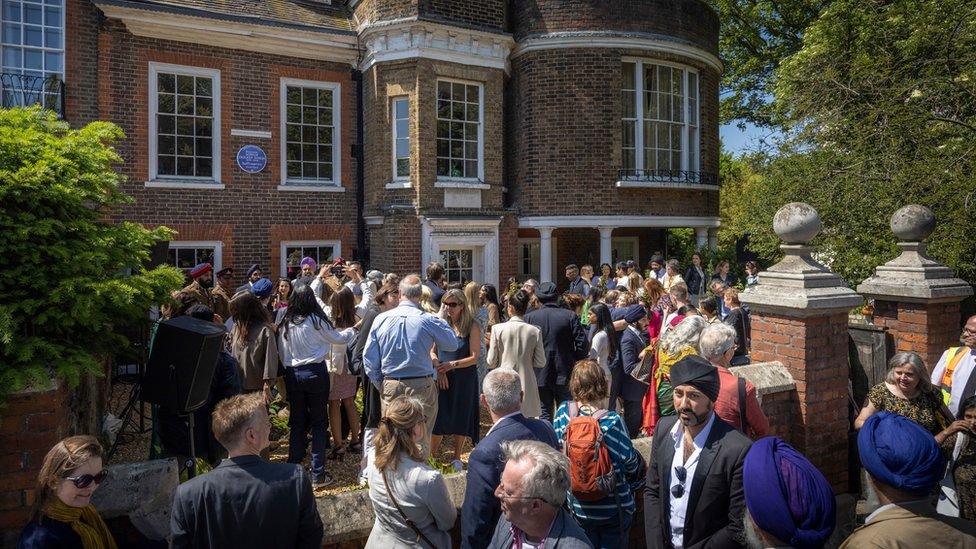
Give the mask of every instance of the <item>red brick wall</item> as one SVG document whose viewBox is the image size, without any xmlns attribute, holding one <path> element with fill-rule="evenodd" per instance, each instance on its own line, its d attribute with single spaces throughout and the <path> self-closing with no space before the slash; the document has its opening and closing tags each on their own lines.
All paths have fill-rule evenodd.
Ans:
<svg viewBox="0 0 976 549">
<path fill-rule="evenodd" d="M 718 50 L 719 18 L 704 2 L 693 0 L 514 0 L 511 10 L 515 36 L 517 40 L 536 34 L 569 31 L 607 30 L 658 34 L 675 37 L 717 54 Z"/>
<path fill-rule="evenodd" d="M 65 34 L 65 50 L 66 120 L 76 127 L 98 119 L 98 102 L 99 92 L 97 80 L 99 54 L 98 37 L 100 11 L 92 5 L 90 0 L 66 0 L 66 20 L 69 24 L 69 29 Z"/>
<path fill-rule="evenodd" d="M 421 14 L 427 19 L 443 22 L 455 22 L 468 26 L 483 27 L 494 30 L 501 30 L 507 27 L 507 8 L 508 0 L 423 0 Z"/>
<path fill-rule="evenodd" d="M 553 49 L 529 52 L 514 59 L 506 106 L 507 170 L 511 200 L 521 208 L 522 215 L 560 215 L 583 214 L 616 215 L 714 216 L 718 214 L 718 192 L 702 190 L 619 189 L 614 186 L 622 166 L 621 143 L 621 101 L 622 57 L 634 55 L 651 60 L 658 59 L 680 62 L 699 70 L 701 107 L 700 169 L 705 172 L 718 173 L 718 74 L 707 66 L 682 57 L 656 55 L 652 58 L 640 52 L 611 49 Z"/>
<path fill-rule="evenodd" d="M 421 254 L 421 233 L 419 221 L 416 216 L 405 213 L 398 213 L 386 217 L 383 225 L 370 227 L 370 267 L 385 272 L 395 272 L 401 275 L 417 272 L 422 275 L 420 262 Z"/>
<path fill-rule="evenodd" d="M 29 508 L 33 503 L 37 475 L 44 457 L 51 447 L 67 434 L 69 423 L 67 403 L 69 392 L 61 387 L 53 390 L 37 392 L 27 391 L 13 394 L 8 397 L 6 406 L 0 413 L 0 545 L 6 547 L 14 545 L 20 530 L 27 521 Z"/>
<path fill-rule="evenodd" d="M 918 303 L 898 302 L 875 299 L 874 320 L 875 325 L 887 327 L 895 342 L 896 352 L 907 351 L 914 351 L 922 357 L 930 371 L 934 369 L 943 352 L 950 347 L 959 345 L 961 314 L 960 302 L 922 304 Z"/>
<path fill-rule="evenodd" d="M 822 471 L 838 493 L 848 491 L 848 439 L 849 423 L 847 401 L 847 389 L 849 374 L 848 357 L 847 312 L 808 318 L 797 318 L 754 310 L 752 318 L 752 341 L 751 354 L 754 362 L 781 361 L 796 381 L 796 391 L 799 404 L 799 416 L 793 420 L 793 443 L 801 451 Z"/>
<path fill-rule="evenodd" d="M 107 21 L 99 41 L 99 95 L 100 117 L 120 124 L 128 137 L 117 147 L 125 162 L 121 169 L 129 179 L 122 189 L 136 200 L 116 213 L 116 218 L 176 228 L 194 226 L 192 233 L 200 236 L 177 235 L 176 240 L 223 239 L 223 264 L 242 271 L 255 262 L 276 273 L 279 241 L 271 237 L 272 223 L 305 227 L 304 231 L 290 233 L 289 240 L 329 240 L 332 233 L 322 227 L 345 225 L 342 255 L 350 257 L 354 252 L 356 166 L 350 151 L 356 140 L 356 90 L 349 67 L 338 64 L 145 38 L 132 35 L 118 21 Z M 227 188 L 220 190 L 202 190 L 145 188 L 144 183 L 148 178 L 148 66 L 151 61 L 220 69 L 221 73 L 221 181 Z M 346 193 L 280 192 L 279 87 L 282 76 L 341 84 L 341 183 Z M 247 174 L 236 168 L 235 153 L 244 144 L 258 144 L 268 155 L 268 166 L 259 174 Z M 271 139 L 231 137 L 231 129 L 271 131 Z"/>
</svg>

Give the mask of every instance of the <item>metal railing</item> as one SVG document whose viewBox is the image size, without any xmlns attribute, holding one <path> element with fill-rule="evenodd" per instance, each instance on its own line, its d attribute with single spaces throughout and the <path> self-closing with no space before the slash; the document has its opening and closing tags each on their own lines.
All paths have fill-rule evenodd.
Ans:
<svg viewBox="0 0 976 549">
<path fill-rule="evenodd" d="M 618 175 L 618 181 L 624 181 L 643 182 L 667 184 L 671 183 L 676 184 L 692 184 L 708 186 L 719 186 L 719 180 L 718 175 L 713 173 L 692 171 L 676 170 L 619 170 Z"/>
<path fill-rule="evenodd" d="M 4 108 L 25 107 L 36 105 L 55 111 L 59 118 L 64 118 L 65 110 L 65 85 L 60 76 L 54 75 L 45 77 L 28 75 L 16 73 L 0 73 L 0 107 Z"/>
</svg>

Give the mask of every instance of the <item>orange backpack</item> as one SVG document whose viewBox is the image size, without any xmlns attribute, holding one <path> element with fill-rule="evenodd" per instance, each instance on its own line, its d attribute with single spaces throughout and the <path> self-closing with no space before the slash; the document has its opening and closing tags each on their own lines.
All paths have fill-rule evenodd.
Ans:
<svg viewBox="0 0 976 549">
<path fill-rule="evenodd" d="M 589 416 L 580 416 L 576 401 L 569 401 L 568 406 L 570 419 L 566 431 L 563 451 L 570 461 L 571 491 L 575 497 L 581 501 L 598 501 L 615 493 L 615 479 L 612 460 L 604 442 L 604 436 L 598 421 L 607 414 L 607 410 L 600 410 Z"/>
</svg>

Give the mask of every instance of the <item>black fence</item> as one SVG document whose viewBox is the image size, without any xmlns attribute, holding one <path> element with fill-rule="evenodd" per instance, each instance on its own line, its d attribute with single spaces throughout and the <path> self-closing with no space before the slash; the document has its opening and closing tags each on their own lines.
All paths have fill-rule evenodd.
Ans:
<svg viewBox="0 0 976 549">
<path fill-rule="evenodd" d="M 65 85 L 63 80 L 58 76 L 41 77 L 15 73 L 0 73 L 0 107 L 4 108 L 25 107 L 36 105 L 55 111 L 60 118 L 64 118 L 65 108 Z"/>
<path fill-rule="evenodd" d="M 713 173 L 692 171 L 676 170 L 619 170 L 618 177 L 618 181 L 626 181 L 659 183 L 666 185 L 670 183 L 675 184 L 693 184 L 707 186 L 719 186 L 719 180 L 718 175 Z"/>
</svg>

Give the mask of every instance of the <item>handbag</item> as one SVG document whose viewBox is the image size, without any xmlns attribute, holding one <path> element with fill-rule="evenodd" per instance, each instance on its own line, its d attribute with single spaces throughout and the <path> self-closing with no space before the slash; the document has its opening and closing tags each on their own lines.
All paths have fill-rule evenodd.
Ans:
<svg viewBox="0 0 976 549">
<path fill-rule="evenodd" d="M 960 432 L 957 435 L 951 458 L 948 463 L 945 474 L 940 484 L 940 493 L 936 509 L 939 514 L 954 517 L 960 517 L 960 512 L 958 498 L 955 486 L 953 469 L 956 461 L 964 448 L 969 441 L 969 437 L 966 433 Z"/>
<path fill-rule="evenodd" d="M 422 540 L 432 549 L 437 549 L 434 543 L 429 540 L 426 536 L 404 512 L 397 501 L 394 497 L 390 488 L 390 484 L 387 475 L 387 471 L 383 470 L 383 478 L 386 491 L 388 497 L 402 517 L 407 525 L 414 531 L 417 536 L 416 540 L 418 543 Z"/>
</svg>

